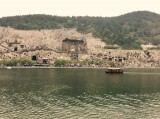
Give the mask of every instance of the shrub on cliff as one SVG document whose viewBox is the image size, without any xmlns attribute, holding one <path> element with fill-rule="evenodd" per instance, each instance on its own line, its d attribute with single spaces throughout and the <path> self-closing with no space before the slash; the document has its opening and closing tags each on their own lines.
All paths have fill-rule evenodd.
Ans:
<svg viewBox="0 0 160 119">
<path fill-rule="evenodd" d="M 86 59 L 79 64 L 84 65 L 89 65 L 94 64 L 94 61 L 92 60 Z"/>
<path fill-rule="evenodd" d="M 107 45 L 103 48 L 108 49 L 120 49 L 121 47 L 117 45 Z"/>
<path fill-rule="evenodd" d="M 18 60 L 19 65 L 26 66 L 27 65 L 31 66 L 31 65 L 35 64 L 35 62 L 27 59 L 22 59 Z"/>
<path fill-rule="evenodd" d="M 115 62 L 111 61 L 107 63 L 112 67 L 115 67 L 115 65 L 116 67 Z"/>
<path fill-rule="evenodd" d="M 67 61 L 62 59 L 57 59 L 54 63 L 55 66 L 58 67 L 62 67 L 66 65 L 67 63 Z"/>
<path fill-rule="evenodd" d="M 27 59 L 13 59 L 9 60 L 1 60 L 0 63 L 1 67 L 2 65 L 5 66 L 19 66 L 17 65 L 23 66 L 27 65 L 32 66 L 35 62 L 32 61 Z"/>
</svg>

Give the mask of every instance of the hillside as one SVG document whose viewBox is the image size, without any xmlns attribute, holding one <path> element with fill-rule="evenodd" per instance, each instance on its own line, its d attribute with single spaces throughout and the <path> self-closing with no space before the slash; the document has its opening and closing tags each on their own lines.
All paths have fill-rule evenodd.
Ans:
<svg viewBox="0 0 160 119">
<path fill-rule="evenodd" d="M 87 43 L 87 47 L 89 51 L 96 52 L 97 52 L 102 49 L 104 49 L 105 43 L 100 40 L 102 39 L 95 38 L 91 35 L 93 34 L 82 34 L 77 32 L 76 29 L 65 29 L 47 30 L 18 30 L 11 28 L 0 27 L 0 53 L 2 52 L 3 54 L 3 51 L 1 51 L 1 46 L 4 46 L 8 48 L 2 48 L 6 50 L 4 52 L 9 49 L 8 53 L 9 52 L 14 51 L 14 47 L 18 47 L 21 45 L 25 45 L 26 47 L 24 51 L 23 47 L 18 49 L 23 49 L 23 52 L 27 52 L 25 50 L 29 51 L 34 51 L 38 50 L 49 51 L 60 52 L 62 47 L 62 41 L 66 38 L 85 38 Z M 10 46 L 11 44 L 13 46 Z M 8 45 L 9 43 L 10 45 Z M 21 52 L 20 50 L 19 52 Z"/>
<path fill-rule="evenodd" d="M 0 27 L 0 67 L 9 66 L 33 66 L 31 65 L 38 66 L 56 66 L 75 67 L 79 66 L 86 67 L 109 67 L 113 66 L 118 67 L 160 67 L 160 52 L 157 50 L 125 50 L 105 49 L 106 44 L 98 38 L 93 37 L 91 33 L 85 34 L 78 33 L 75 29 L 66 29 L 64 28 L 52 30 L 18 30 L 11 28 Z"/>
<path fill-rule="evenodd" d="M 114 17 L 108 18 L 110 17 L 88 17 L 90 16 L 82 17 L 64 17 L 45 15 L 26 15 L 22 16 L 6 17 L 0 18 L 0 26 L 5 27 L 11 27 L 16 29 L 25 30 L 34 30 L 49 29 L 70 28 L 76 28 L 78 32 L 83 33 L 91 33 L 96 37 L 100 38 L 108 44 L 116 44 L 120 46 L 124 49 L 141 49 L 141 44 L 148 44 L 150 43 L 154 45 L 160 45 L 160 15 L 158 14 L 146 11 L 137 11 L 139 12 L 134 12 L 123 15 L 122 16 Z"/>
</svg>

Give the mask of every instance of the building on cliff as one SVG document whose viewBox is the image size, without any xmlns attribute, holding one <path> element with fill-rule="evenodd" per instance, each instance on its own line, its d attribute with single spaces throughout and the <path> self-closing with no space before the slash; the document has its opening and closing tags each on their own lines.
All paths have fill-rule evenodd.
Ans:
<svg viewBox="0 0 160 119">
<path fill-rule="evenodd" d="M 71 58 L 71 60 L 75 60 L 78 61 L 78 54 L 86 54 L 87 52 L 87 43 L 85 38 L 77 37 L 72 37 L 68 38 L 65 38 L 62 42 L 62 52 L 65 53 L 69 53 Z"/>
<path fill-rule="evenodd" d="M 65 53 L 69 53 L 73 52 L 80 53 L 84 54 L 87 53 L 87 43 L 85 38 L 74 38 L 70 37 L 72 38 L 65 38 L 62 42 L 62 51 Z"/>
</svg>

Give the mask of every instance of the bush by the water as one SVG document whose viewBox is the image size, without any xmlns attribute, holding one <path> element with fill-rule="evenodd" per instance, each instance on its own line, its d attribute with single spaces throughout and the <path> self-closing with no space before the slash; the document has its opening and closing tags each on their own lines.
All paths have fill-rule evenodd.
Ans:
<svg viewBox="0 0 160 119">
<path fill-rule="evenodd" d="M 57 59 L 54 63 L 55 66 L 57 67 L 61 67 L 65 66 L 68 62 L 68 61 L 61 59 Z"/>
<path fill-rule="evenodd" d="M 36 62 L 26 59 L 13 59 L 9 60 L 1 60 L 0 63 L 1 67 L 2 65 L 5 66 L 27 66 L 25 65 L 30 66 L 31 66 Z"/>
<path fill-rule="evenodd" d="M 84 65 L 90 65 L 88 66 L 93 65 L 102 65 L 102 61 L 98 60 L 91 60 L 87 59 L 79 63 L 83 66 Z"/>
</svg>

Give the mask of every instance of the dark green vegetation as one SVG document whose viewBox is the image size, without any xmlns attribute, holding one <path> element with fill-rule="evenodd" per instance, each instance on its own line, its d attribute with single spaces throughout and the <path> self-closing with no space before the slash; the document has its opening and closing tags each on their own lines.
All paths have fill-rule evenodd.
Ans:
<svg viewBox="0 0 160 119">
<path fill-rule="evenodd" d="M 120 49 L 120 47 L 118 46 L 111 45 L 107 45 L 103 48 L 108 49 Z"/>
<path fill-rule="evenodd" d="M 32 61 L 27 59 L 13 59 L 11 60 L 1 60 L 0 62 L 0 66 L 31 66 L 36 63 Z"/>
<path fill-rule="evenodd" d="M 57 59 L 54 63 L 55 66 L 58 67 L 62 67 L 66 65 L 67 63 L 68 65 L 68 61 L 66 60 L 61 59 Z"/>
<path fill-rule="evenodd" d="M 150 42 L 155 45 L 159 45 L 160 43 L 160 15 L 158 14 L 146 11 L 138 11 L 140 12 L 135 12 L 116 17 L 91 17 L 87 16 L 83 17 L 64 17 L 45 15 L 29 15 L 21 16 L 9 17 L 5 17 L 0 19 L 0 26 L 6 27 L 10 26 L 16 29 L 26 30 L 30 30 L 37 29 L 37 30 L 44 29 L 49 29 L 68 28 L 77 28 L 77 31 L 83 33 L 93 33 L 94 36 L 97 37 L 101 38 L 103 40 L 108 44 L 116 44 L 122 46 L 123 49 L 141 49 L 140 44 L 146 44 Z"/>
<path fill-rule="evenodd" d="M 93 66 L 91 65 L 99 66 L 103 64 L 102 61 L 98 60 L 96 61 L 85 59 L 87 60 L 81 61 L 74 61 L 59 59 L 57 59 L 54 63 L 55 66 L 58 67 L 71 67 L 69 66 L 73 67 L 84 66 Z"/>
</svg>

